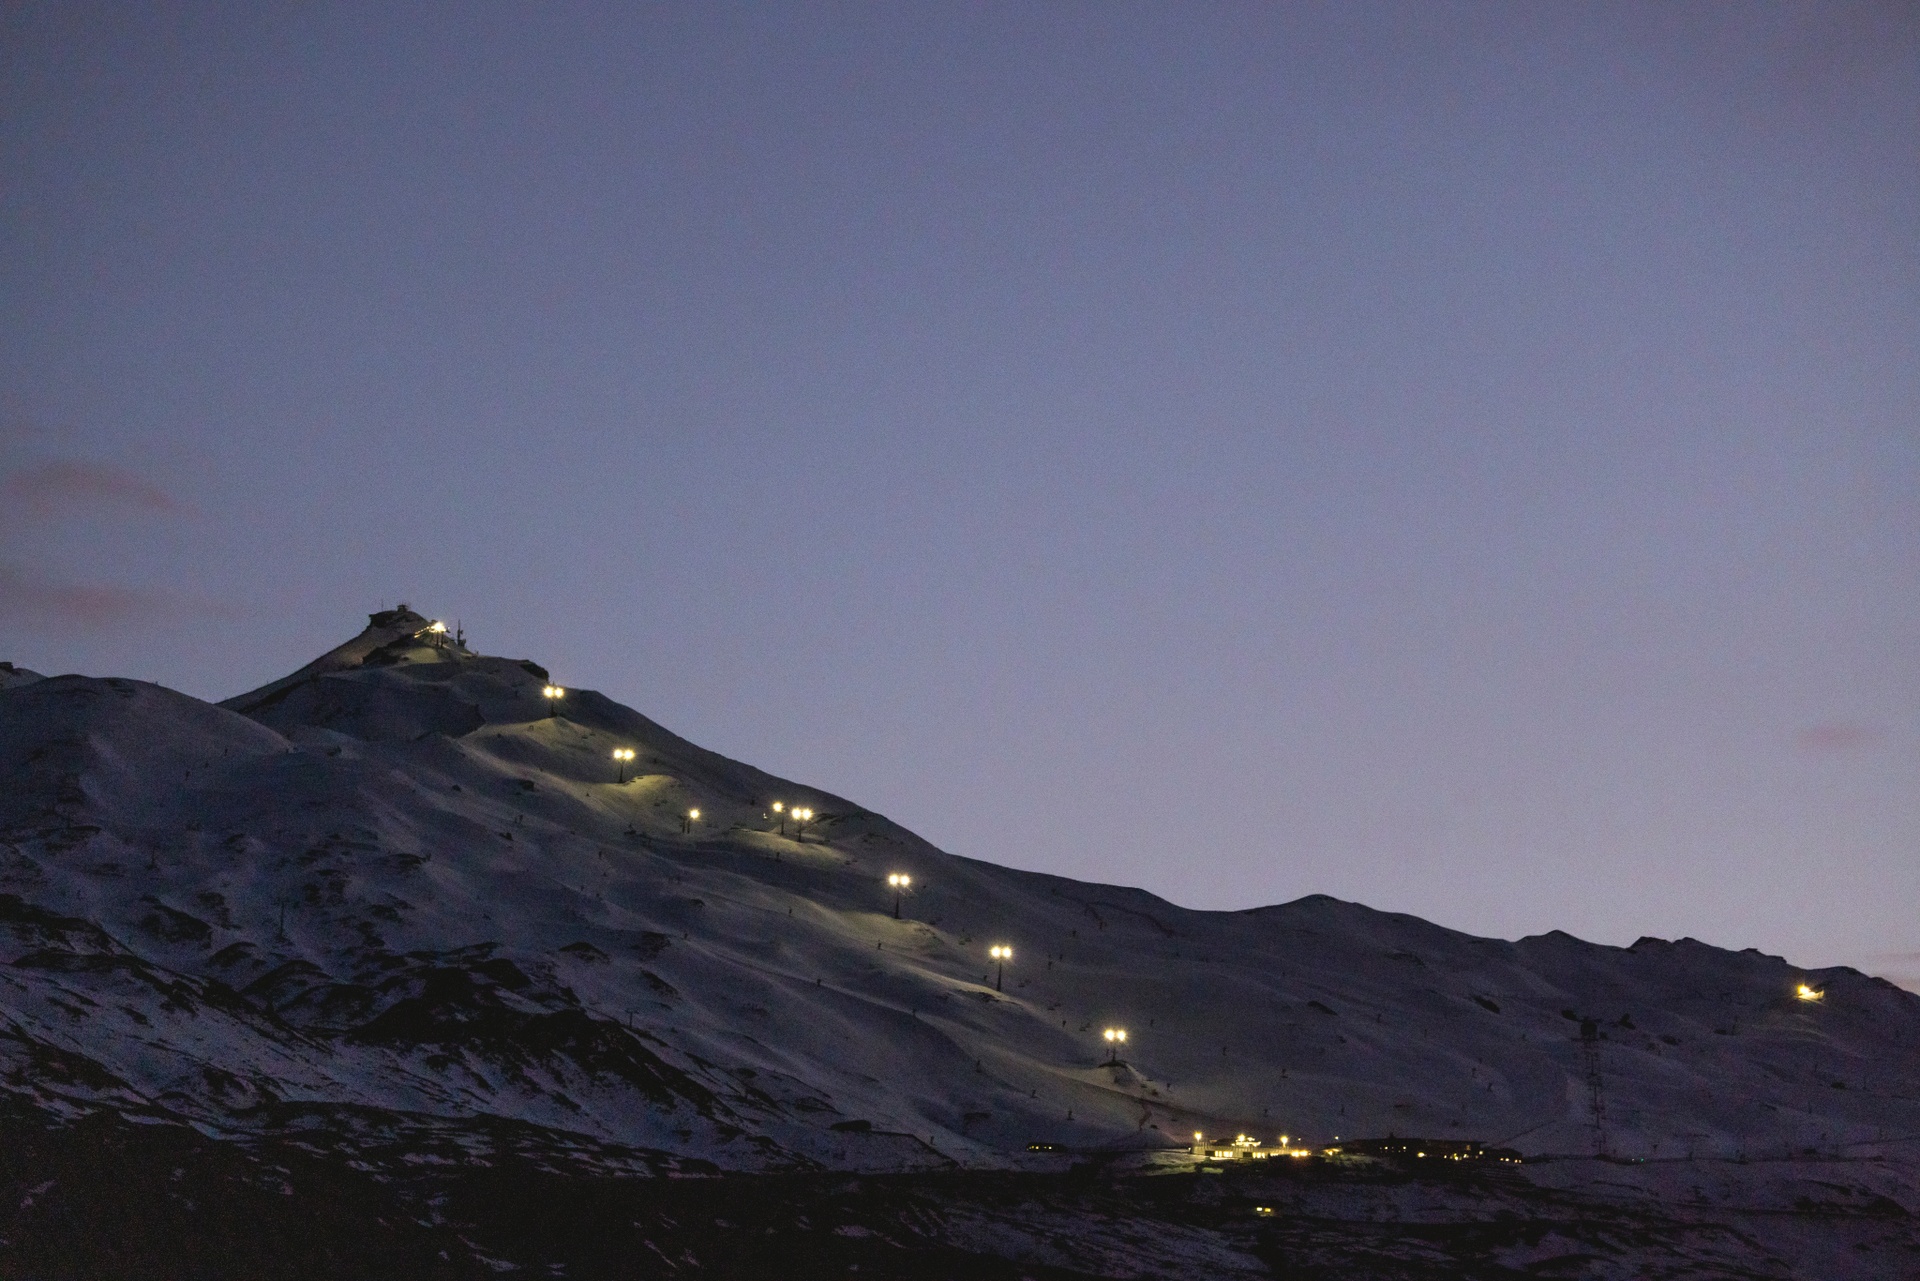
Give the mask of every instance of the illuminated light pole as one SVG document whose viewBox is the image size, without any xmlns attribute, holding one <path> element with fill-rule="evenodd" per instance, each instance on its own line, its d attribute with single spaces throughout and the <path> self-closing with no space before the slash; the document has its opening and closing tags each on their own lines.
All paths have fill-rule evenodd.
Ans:
<svg viewBox="0 0 1920 1281">
<path fill-rule="evenodd" d="M 901 901 L 903 893 L 908 889 L 911 883 L 911 877 L 905 874 L 895 873 L 888 876 L 886 883 L 895 890 L 894 919 L 901 919 Z"/>
<path fill-rule="evenodd" d="M 694 824 L 700 820 L 701 812 L 698 808 L 692 808 L 687 811 L 683 819 L 683 834 L 691 834 Z"/>
<path fill-rule="evenodd" d="M 625 781 L 625 771 L 627 763 L 632 761 L 635 757 L 635 749 L 627 748 L 614 748 L 611 753 L 612 759 L 618 762 L 619 774 L 619 783 L 623 785 Z"/>
<path fill-rule="evenodd" d="M 1010 946 L 1002 945 L 992 945 L 989 950 L 989 955 L 997 964 L 996 981 L 995 986 L 997 991 L 1003 991 L 1004 969 L 1005 964 L 1013 958 L 1013 950 Z"/>
<path fill-rule="evenodd" d="M 1119 1050 L 1125 1043 L 1127 1039 L 1127 1031 L 1122 1028 L 1108 1028 L 1103 1031 L 1103 1036 L 1110 1048 L 1109 1065 L 1116 1064 Z"/>
<path fill-rule="evenodd" d="M 548 700 L 549 716 L 557 716 L 559 703 L 567 694 L 566 688 L 550 684 L 543 687 L 542 696 Z"/>
<path fill-rule="evenodd" d="M 774 814 L 779 818 L 781 836 L 786 836 L 786 823 L 785 804 L 780 801 L 774 801 L 771 807 Z"/>
<path fill-rule="evenodd" d="M 805 843 L 804 830 L 806 826 L 814 817 L 814 811 L 810 808 L 796 807 L 790 810 L 796 825 L 794 834 L 797 842 Z"/>
<path fill-rule="evenodd" d="M 1798 1000 L 1805 1002 L 1817 1002 L 1824 999 L 1825 992 L 1803 983 L 1798 985 L 1795 995 Z"/>
</svg>

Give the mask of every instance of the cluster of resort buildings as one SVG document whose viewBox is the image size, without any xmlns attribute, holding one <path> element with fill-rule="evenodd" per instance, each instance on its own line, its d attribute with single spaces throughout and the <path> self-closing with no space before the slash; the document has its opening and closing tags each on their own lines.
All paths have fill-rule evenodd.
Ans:
<svg viewBox="0 0 1920 1281">
<path fill-rule="evenodd" d="M 1241 1132 L 1229 1140 L 1209 1137 L 1196 1130 L 1190 1152 L 1197 1162 L 1208 1163 L 1297 1158 L 1352 1156 L 1394 1161 L 1432 1161 L 1522 1163 L 1522 1154 L 1510 1148 L 1490 1147 L 1479 1141 L 1396 1137 L 1340 1140 L 1337 1135 L 1331 1145 L 1315 1147 L 1280 1134 L 1275 1146 L 1269 1147 L 1261 1139 Z"/>
</svg>

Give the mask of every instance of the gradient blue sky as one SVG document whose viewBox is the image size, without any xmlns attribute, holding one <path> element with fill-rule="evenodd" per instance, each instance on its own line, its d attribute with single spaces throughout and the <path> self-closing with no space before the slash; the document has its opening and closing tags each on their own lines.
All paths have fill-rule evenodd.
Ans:
<svg viewBox="0 0 1920 1281">
<path fill-rule="evenodd" d="M 962 855 L 1148 888 L 1192 907 L 1244 907 L 1321 891 L 1487 934 L 1682 935 L 1920 980 L 1920 11 L 1913 5 L 1416 4 L 7 5 L 0 9 L 0 656 L 43 671 L 136 675 L 217 699 L 286 673 L 397 599 L 464 623 L 474 643 L 605 691 L 710 747 L 856 798 Z"/>
</svg>

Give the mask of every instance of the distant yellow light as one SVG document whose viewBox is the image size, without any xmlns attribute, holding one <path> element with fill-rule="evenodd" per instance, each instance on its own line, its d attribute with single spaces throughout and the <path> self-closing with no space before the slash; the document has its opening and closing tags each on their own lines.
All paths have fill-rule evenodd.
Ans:
<svg viewBox="0 0 1920 1281">
<path fill-rule="evenodd" d="M 1803 983 L 1797 986 L 1796 995 L 1798 999 L 1805 1002 L 1817 1002 L 1823 1000 L 1825 995 L 1824 991 Z"/>
<path fill-rule="evenodd" d="M 898 889 L 903 889 L 909 886 L 911 882 L 911 877 L 905 874 L 894 873 L 888 876 L 888 886 Z"/>
<path fill-rule="evenodd" d="M 1195 1131 L 1193 1135 L 1194 1139 L 1197 1143 L 1203 1141 L 1203 1133 Z"/>
<path fill-rule="evenodd" d="M 775 813 L 781 813 L 784 809 L 784 803 L 776 800 L 772 805 L 772 811 Z"/>
<path fill-rule="evenodd" d="M 435 634 L 445 634 L 448 630 L 444 622 L 438 621 L 434 621 L 426 630 Z"/>
<path fill-rule="evenodd" d="M 567 692 L 565 688 L 555 685 L 547 685 L 542 688 L 542 696 L 550 700 L 556 700 L 564 698 Z"/>
<path fill-rule="evenodd" d="M 688 818 L 693 821 L 698 821 L 701 816 L 701 811 L 697 808 L 688 810 Z"/>
<path fill-rule="evenodd" d="M 635 753 L 634 749 L 626 748 L 614 748 L 611 753 L 612 759 L 623 761 L 632 761 L 635 757 Z"/>
<path fill-rule="evenodd" d="M 990 958 L 1000 962 L 1012 959 L 1013 950 L 1010 946 L 1000 945 L 992 945 L 989 950 Z"/>
<path fill-rule="evenodd" d="M 1103 1031 L 1103 1038 L 1111 1043 L 1118 1044 L 1125 1043 L 1127 1039 L 1127 1033 L 1125 1029 L 1117 1028 L 1108 1028 Z"/>
</svg>

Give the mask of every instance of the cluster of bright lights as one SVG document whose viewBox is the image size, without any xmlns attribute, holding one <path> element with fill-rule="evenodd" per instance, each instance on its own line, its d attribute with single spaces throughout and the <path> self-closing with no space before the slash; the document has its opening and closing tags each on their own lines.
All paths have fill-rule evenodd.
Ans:
<svg viewBox="0 0 1920 1281">
<path fill-rule="evenodd" d="M 996 961 L 1003 963 L 1013 958 L 1013 950 L 1010 946 L 1000 945 L 991 945 L 989 951 L 989 956 Z"/>
<path fill-rule="evenodd" d="M 1796 992 L 1797 999 L 1804 1002 L 1817 1002 L 1823 1000 L 1825 995 L 1823 990 L 1814 988 L 1809 985 L 1803 983 L 1798 985 Z"/>
<path fill-rule="evenodd" d="M 1103 1031 L 1103 1037 L 1109 1043 L 1116 1046 L 1123 1044 L 1127 1041 L 1127 1031 L 1122 1028 L 1108 1028 Z"/>
<path fill-rule="evenodd" d="M 424 631 L 437 635 L 442 635 L 446 634 L 448 630 L 444 622 L 436 620 L 427 627 Z"/>
<path fill-rule="evenodd" d="M 1314 1155 L 1314 1149 L 1307 1146 L 1290 1146 L 1291 1136 L 1279 1135 L 1279 1149 L 1271 1151 L 1260 1150 L 1262 1145 L 1258 1138 L 1244 1133 L 1237 1134 L 1231 1142 L 1223 1146 L 1208 1143 L 1203 1132 L 1196 1130 L 1193 1134 L 1194 1153 L 1204 1159 L 1266 1159 L 1276 1157 L 1305 1158 Z M 1327 1149 L 1329 1155 L 1339 1149 Z"/>
<path fill-rule="evenodd" d="M 551 702 L 563 699 L 567 694 L 566 688 L 550 684 L 543 687 L 542 696 Z"/>
<path fill-rule="evenodd" d="M 635 759 L 636 754 L 634 749 L 622 747 L 617 747 L 611 750 L 611 758 L 617 763 L 619 770 L 619 782 L 624 784 L 627 764 Z"/>
<path fill-rule="evenodd" d="M 793 817 L 798 821 L 803 824 L 812 820 L 814 816 L 814 812 L 811 808 L 797 807 L 791 811 Z"/>
<path fill-rule="evenodd" d="M 911 877 L 905 874 L 896 873 L 888 875 L 887 884 L 898 891 L 903 891 L 911 885 Z"/>
</svg>

